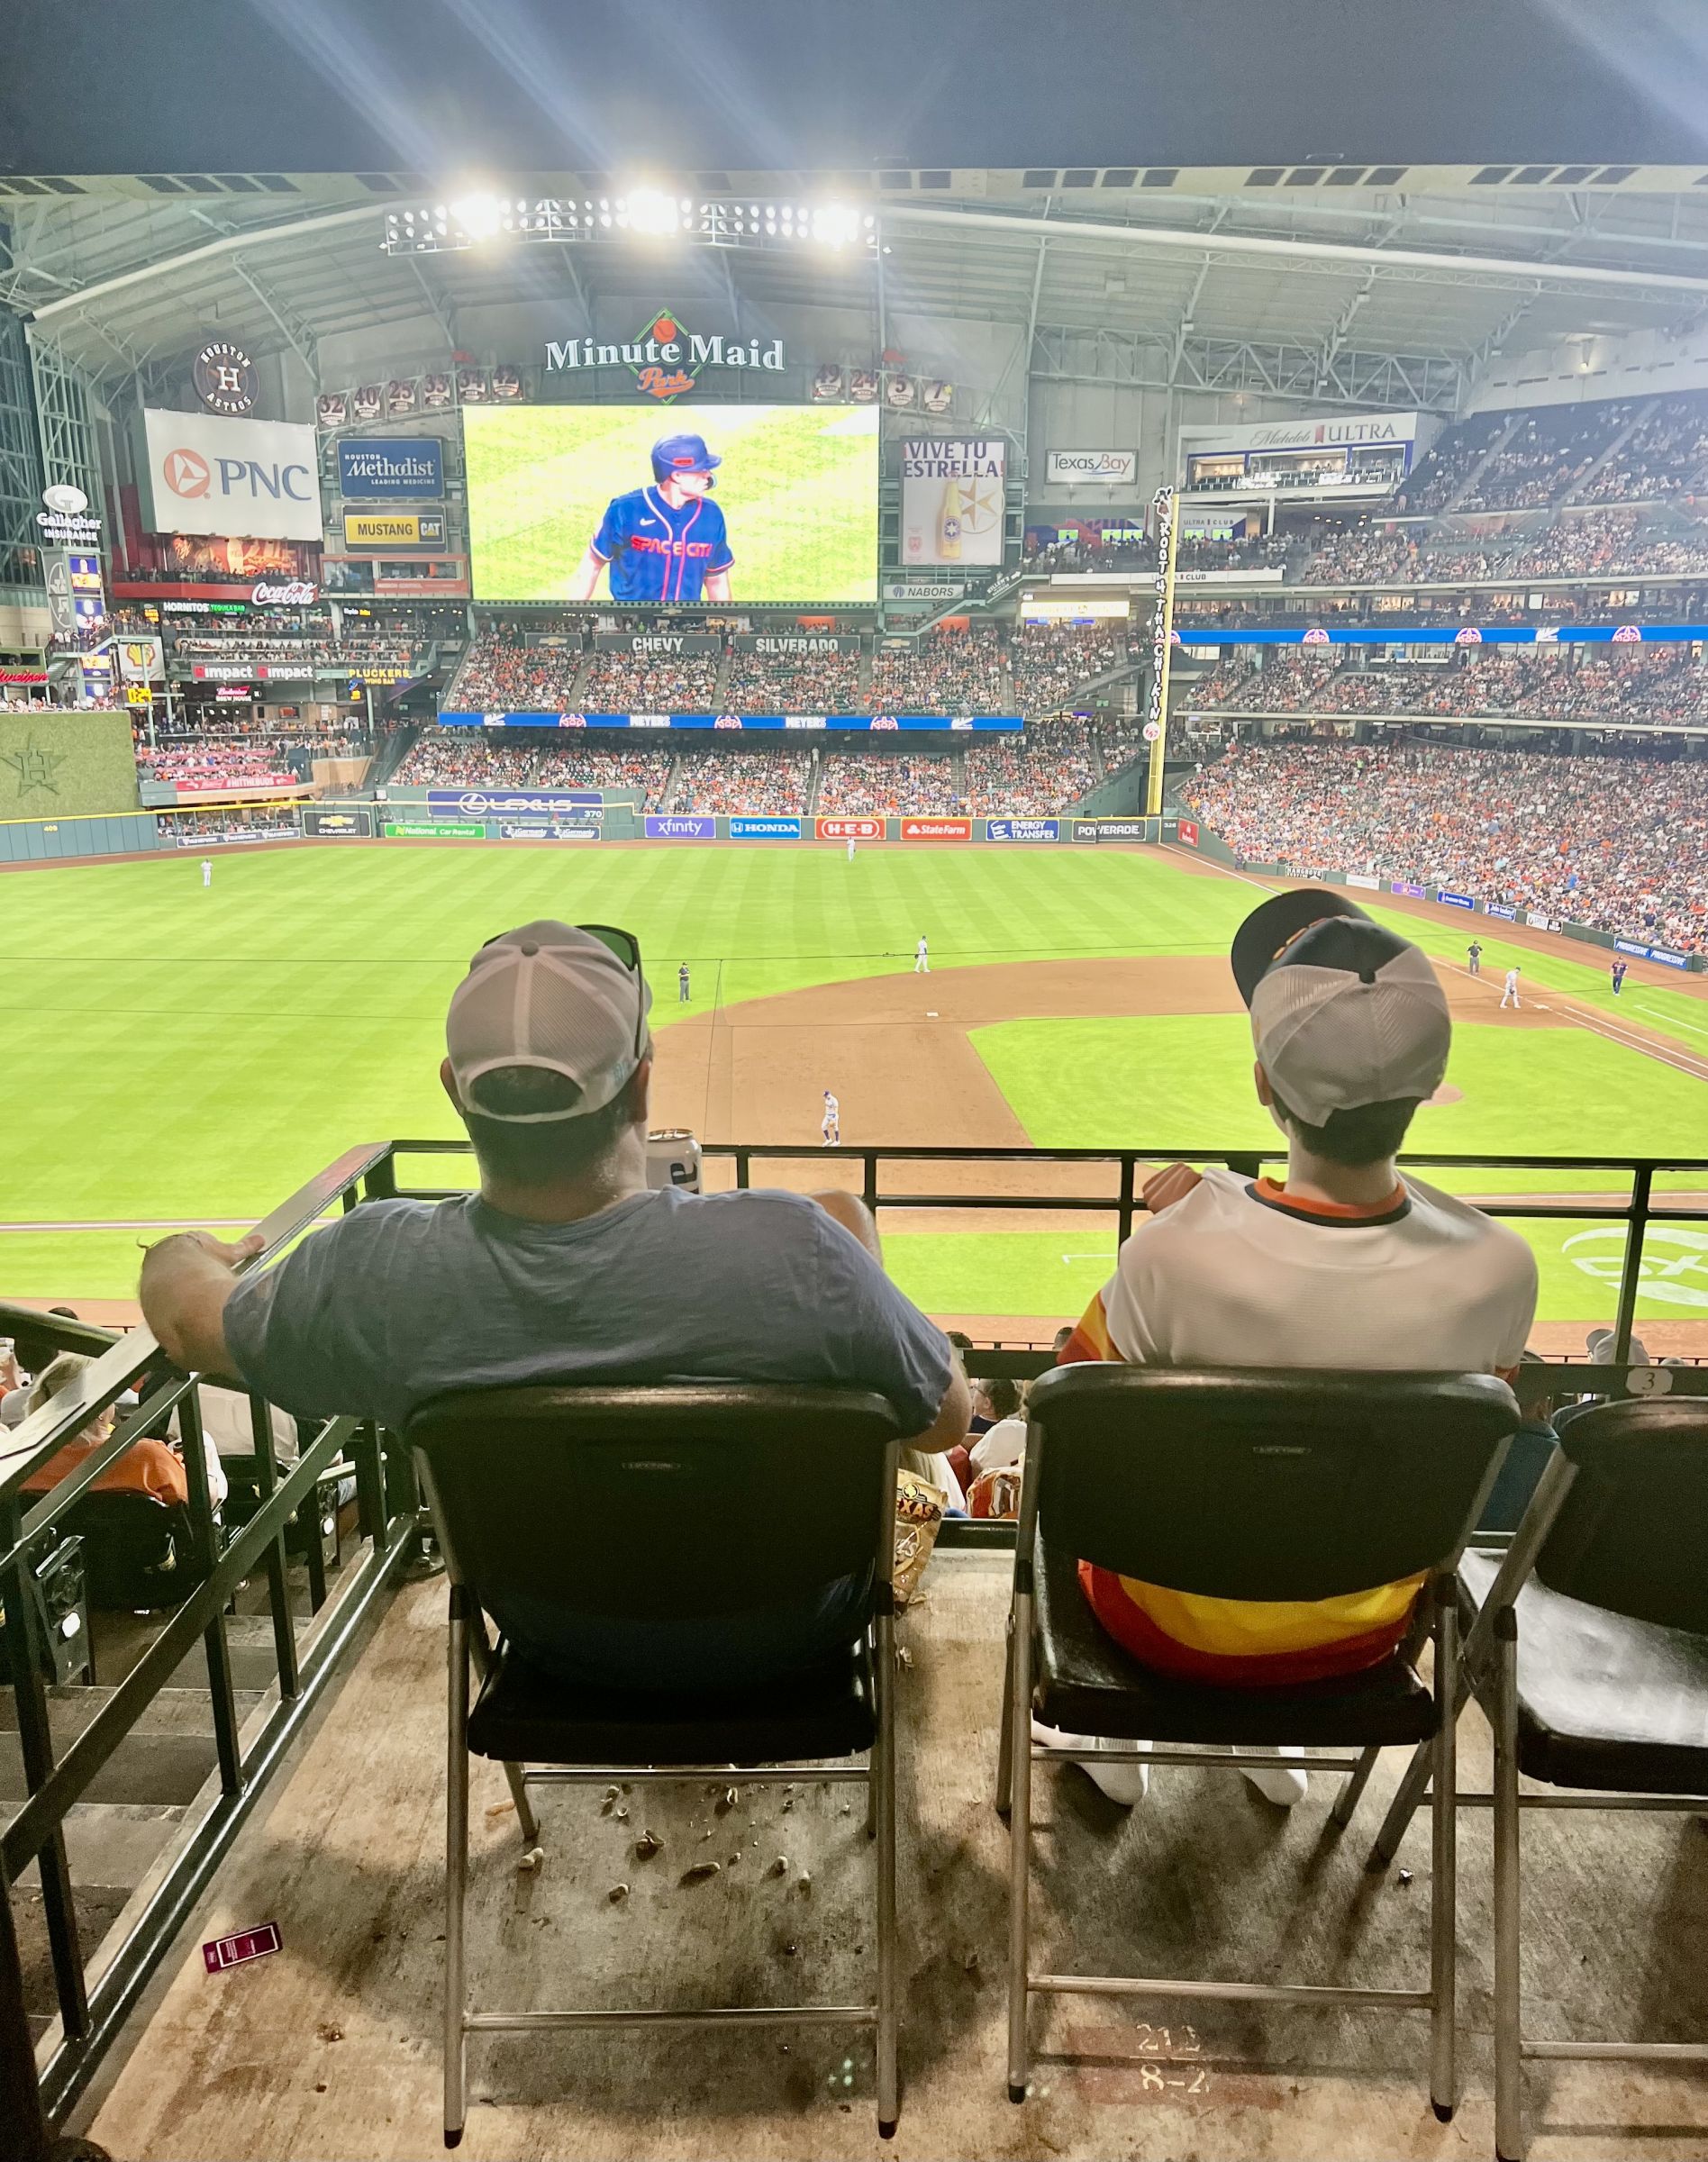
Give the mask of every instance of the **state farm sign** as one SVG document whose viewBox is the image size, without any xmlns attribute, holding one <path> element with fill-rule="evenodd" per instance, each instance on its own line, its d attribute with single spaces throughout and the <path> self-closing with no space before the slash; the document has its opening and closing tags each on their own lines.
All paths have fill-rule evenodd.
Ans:
<svg viewBox="0 0 1708 2162">
<path fill-rule="evenodd" d="M 971 837 L 971 820 L 964 818 L 911 818 L 901 821 L 901 838 L 904 840 L 968 840 Z"/>
</svg>

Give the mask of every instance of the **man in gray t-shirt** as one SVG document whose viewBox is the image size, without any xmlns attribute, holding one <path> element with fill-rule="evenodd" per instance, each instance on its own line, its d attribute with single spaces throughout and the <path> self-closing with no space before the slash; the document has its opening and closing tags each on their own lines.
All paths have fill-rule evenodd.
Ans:
<svg viewBox="0 0 1708 2162">
<path fill-rule="evenodd" d="M 745 1192 L 703 1195 L 646 1185 L 650 996 L 632 939 L 539 921 L 483 947 L 450 1002 L 441 1078 L 473 1140 L 482 1176 L 479 1194 L 438 1204 L 397 1200 L 367 1204 L 307 1239 L 270 1271 L 237 1275 L 259 1242 L 227 1247 L 198 1234 L 179 1234 L 150 1249 L 140 1288 L 146 1319 L 169 1355 L 186 1369 L 228 1375 L 302 1417 L 356 1414 L 400 1429 L 416 1406 L 451 1389 L 561 1382 L 713 1378 L 862 1385 L 889 1397 L 921 1450 L 941 1450 L 964 1438 L 970 1403 L 946 1338 L 886 1277 L 870 1216 L 852 1195 Z M 756 1616 L 713 1643 L 702 1629 L 526 1643 L 526 1649 L 563 1672 L 628 1684 L 686 1685 L 737 1670 L 757 1676 L 812 1658 L 841 1631 L 849 1599 L 832 1597 L 810 1614 Z M 810 1447 L 804 1447 L 799 1507 L 813 1507 Z"/>
</svg>

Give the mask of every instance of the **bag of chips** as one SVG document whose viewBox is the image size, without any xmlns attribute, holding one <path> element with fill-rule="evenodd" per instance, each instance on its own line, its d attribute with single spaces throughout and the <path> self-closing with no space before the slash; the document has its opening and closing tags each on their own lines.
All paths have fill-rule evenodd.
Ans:
<svg viewBox="0 0 1708 2162">
<path fill-rule="evenodd" d="M 902 1467 L 897 1474 L 894 1589 L 896 1604 L 904 1607 L 917 1591 L 919 1582 L 931 1554 L 943 1517 L 947 1500 L 945 1493 L 916 1472 Z"/>
</svg>

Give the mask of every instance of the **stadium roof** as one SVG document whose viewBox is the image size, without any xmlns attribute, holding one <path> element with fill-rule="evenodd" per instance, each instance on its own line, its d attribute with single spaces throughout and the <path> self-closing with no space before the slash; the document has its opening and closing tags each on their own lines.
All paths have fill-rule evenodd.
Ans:
<svg viewBox="0 0 1708 2162">
<path fill-rule="evenodd" d="M 770 307 L 837 298 L 877 311 L 886 342 L 904 345 L 910 318 L 1028 325 L 1035 375 L 1279 393 L 1331 404 L 1452 406 L 1496 353 L 1648 329 L 1683 331 L 1708 313 L 1708 192 L 1702 173 L 1521 168 L 1131 168 L 722 171 L 663 176 L 703 194 L 860 202 L 879 216 L 881 253 L 497 242 L 459 252 L 389 256 L 382 246 L 386 211 L 435 200 L 423 175 L 395 171 L 321 177 L 276 173 L 32 177 L 41 190 L 0 203 L 11 251 L 0 257 L 0 300 L 30 313 L 70 358 L 104 379 L 171 370 L 210 333 L 262 352 L 293 346 L 316 377 L 319 341 L 346 331 L 428 320 L 448 359 L 471 310 L 521 299 L 562 307 L 565 335 L 583 329 L 591 295 L 737 305 L 755 331 Z M 569 195 L 610 184 L 603 175 L 491 173 L 507 194 Z"/>
</svg>

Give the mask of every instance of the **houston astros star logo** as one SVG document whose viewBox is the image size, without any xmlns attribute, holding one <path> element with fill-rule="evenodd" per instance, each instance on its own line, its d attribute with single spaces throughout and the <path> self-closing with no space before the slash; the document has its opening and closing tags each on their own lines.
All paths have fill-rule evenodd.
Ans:
<svg viewBox="0 0 1708 2162">
<path fill-rule="evenodd" d="M 18 777 L 17 795 L 21 797 L 36 788 L 50 793 L 58 793 L 58 785 L 53 777 L 68 754 L 46 750 L 38 745 L 32 731 L 20 749 L 0 752 L 0 761 L 14 769 Z"/>
</svg>

